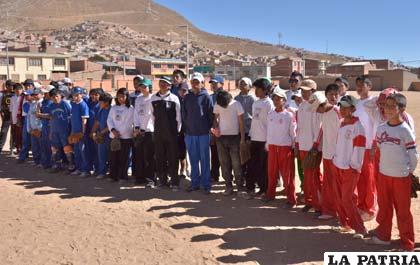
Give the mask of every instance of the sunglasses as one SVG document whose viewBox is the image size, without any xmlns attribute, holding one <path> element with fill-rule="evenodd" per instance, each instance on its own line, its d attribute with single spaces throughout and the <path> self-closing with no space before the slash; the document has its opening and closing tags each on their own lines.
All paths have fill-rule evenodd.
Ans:
<svg viewBox="0 0 420 265">
<path fill-rule="evenodd" d="M 300 81 L 297 79 L 289 79 L 289 83 L 297 83 Z"/>
</svg>

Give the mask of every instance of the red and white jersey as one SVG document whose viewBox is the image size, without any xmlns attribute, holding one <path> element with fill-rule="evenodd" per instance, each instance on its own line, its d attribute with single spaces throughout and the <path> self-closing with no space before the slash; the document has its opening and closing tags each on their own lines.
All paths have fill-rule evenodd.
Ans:
<svg viewBox="0 0 420 265">
<path fill-rule="evenodd" d="M 366 149 L 371 149 L 374 138 L 378 124 L 375 124 L 375 123 L 366 111 L 365 108 L 365 103 L 372 100 L 372 96 L 367 98 L 358 100 L 356 107 L 356 111 L 354 112 L 354 116 L 359 118 L 360 121 L 365 131 L 366 139 Z"/>
<path fill-rule="evenodd" d="M 356 170 L 360 173 L 363 163 L 364 155 L 365 151 L 366 141 L 365 131 L 360 121 L 357 117 L 353 117 L 350 121 L 346 122 L 342 120 L 338 131 L 337 142 L 334 156 L 333 157 L 333 162 L 335 166 L 341 169 L 347 169 L 351 168 Z"/>
<path fill-rule="evenodd" d="M 380 173 L 388 176 L 399 177 L 406 177 L 415 170 L 418 159 L 418 154 L 416 150 L 416 144 L 415 137 L 410 127 L 406 122 L 402 122 L 401 124 L 393 126 L 386 123 L 381 124 L 378 128 L 376 136 L 376 141 L 380 152 L 379 169 Z"/>
<path fill-rule="evenodd" d="M 318 113 L 312 112 L 310 108 L 311 104 L 305 101 L 299 105 L 296 117 L 297 119 L 297 136 L 296 141 L 300 150 L 305 151 L 309 151 L 314 145 L 318 138 L 319 131 L 321 127 L 321 115 Z"/>
<path fill-rule="evenodd" d="M 324 159 L 332 159 L 334 155 L 336 149 L 337 137 L 341 122 L 341 118 L 338 106 L 334 106 L 332 109 L 327 112 L 321 114 L 321 131 L 318 137 L 319 141 L 318 142 L 322 140 L 322 153 Z"/>
<path fill-rule="evenodd" d="M 295 118 L 293 113 L 287 110 L 284 110 L 280 112 L 273 110 L 268 113 L 267 120 L 267 145 L 286 146 L 290 146 L 294 147 L 294 145 L 296 134 L 296 127 L 297 127 Z"/>
</svg>

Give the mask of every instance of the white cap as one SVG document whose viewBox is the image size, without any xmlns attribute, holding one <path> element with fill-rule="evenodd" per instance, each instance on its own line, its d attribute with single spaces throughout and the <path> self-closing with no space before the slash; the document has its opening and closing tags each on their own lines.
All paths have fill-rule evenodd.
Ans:
<svg viewBox="0 0 420 265">
<path fill-rule="evenodd" d="M 314 93 L 313 93 L 308 101 L 309 104 L 310 102 L 310 108 L 309 106 L 310 111 L 314 112 L 318 109 L 319 105 L 323 104 L 323 103 L 327 102 L 327 99 L 324 93 L 324 92 L 319 91 Z"/>
<path fill-rule="evenodd" d="M 191 80 L 197 80 L 202 83 L 203 81 L 204 83 L 204 78 L 202 74 L 198 72 L 194 72 L 191 78 Z"/>
<path fill-rule="evenodd" d="M 46 87 L 41 88 L 41 91 L 44 93 L 49 93 L 52 89 L 56 88 L 55 87 L 51 85 L 47 85 Z"/>
<path fill-rule="evenodd" d="M 252 87 L 252 82 L 250 78 L 246 77 L 242 77 L 239 82 L 243 81 L 250 87 Z"/>
<path fill-rule="evenodd" d="M 34 82 L 34 88 L 37 89 L 41 89 L 42 85 L 38 82 Z"/>
<path fill-rule="evenodd" d="M 144 77 L 141 75 L 137 75 L 133 78 L 139 78 L 140 80 L 144 80 Z"/>
<path fill-rule="evenodd" d="M 72 84 L 73 83 L 71 79 L 66 77 L 67 78 L 65 78 L 61 81 L 65 84 Z"/>
<path fill-rule="evenodd" d="M 281 97 L 285 99 L 287 99 L 286 91 L 282 89 L 278 86 L 276 87 L 275 88 L 272 93 L 272 96 L 276 95 L 277 96 Z"/>
</svg>

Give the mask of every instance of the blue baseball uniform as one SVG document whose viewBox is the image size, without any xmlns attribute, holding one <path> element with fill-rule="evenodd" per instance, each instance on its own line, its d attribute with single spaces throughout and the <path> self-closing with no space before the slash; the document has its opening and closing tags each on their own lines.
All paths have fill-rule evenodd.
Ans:
<svg viewBox="0 0 420 265">
<path fill-rule="evenodd" d="M 83 119 L 89 118 L 89 108 L 87 104 L 83 99 L 79 102 L 71 102 L 71 133 L 79 133 L 83 132 Z M 83 137 L 78 143 L 74 144 L 74 158 L 75 166 L 76 170 L 83 172 L 88 172 L 89 170 L 87 162 L 87 158 L 85 155 L 86 141 L 86 137 Z"/>
<path fill-rule="evenodd" d="M 108 133 L 107 132 L 104 136 L 105 140 L 103 144 L 98 144 L 98 174 L 100 174 L 104 175 L 107 173 L 108 169 L 108 159 L 110 138 Z M 98 120 L 99 126 L 99 131 L 101 131 L 106 128 L 107 128 L 107 120 L 111 107 L 107 108 L 109 109 L 100 109 L 95 118 L 97 122 Z"/>
<path fill-rule="evenodd" d="M 42 123 L 41 142 L 41 163 L 44 168 L 49 168 L 52 166 L 51 155 L 51 151 L 50 130 L 50 124 L 49 119 L 42 119 Z M 49 109 L 52 103 L 52 101 L 48 99 L 44 99 L 41 104 L 41 113 L 46 114 L 44 113 L 49 113 Z"/>
</svg>

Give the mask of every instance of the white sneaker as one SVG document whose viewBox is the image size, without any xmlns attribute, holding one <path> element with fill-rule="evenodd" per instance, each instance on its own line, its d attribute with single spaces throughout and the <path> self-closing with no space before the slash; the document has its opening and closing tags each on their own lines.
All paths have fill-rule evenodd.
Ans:
<svg viewBox="0 0 420 265">
<path fill-rule="evenodd" d="M 82 173 L 78 170 L 76 170 L 72 172 L 71 175 L 76 176 L 76 175 L 80 175 Z"/>
<path fill-rule="evenodd" d="M 361 217 L 363 221 L 363 222 L 367 222 L 372 220 L 376 217 L 375 216 L 374 214 L 371 214 L 364 212 L 361 213 Z"/>
<path fill-rule="evenodd" d="M 323 214 L 321 215 L 316 219 L 323 220 L 329 220 L 335 217 L 327 214 Z"/>
<path fill-rule="evenodd" d="M 389 245 L 392 243 L 389 241 L 385 241 L 381 240 L 375 236 L 372 237 L 372 238 L 366 241 L 367 244 L 372 245 Z"/>
<path fill-rule="evenodd" d="M 104 179 L 105 177 L 106 176 L 102 174 L 98 174 L 96 177 L 96 179 Z"/>
<path fill-rule="evenodd" d="M 354 239 L 363 239 L 365 235 L 361 233 L 357 233 L 357 231 L 353 236 Z"/>
</svg>

